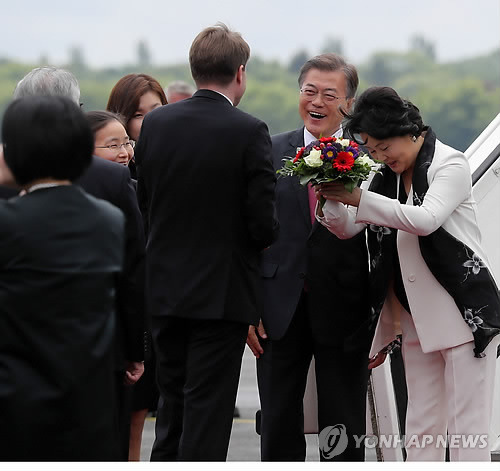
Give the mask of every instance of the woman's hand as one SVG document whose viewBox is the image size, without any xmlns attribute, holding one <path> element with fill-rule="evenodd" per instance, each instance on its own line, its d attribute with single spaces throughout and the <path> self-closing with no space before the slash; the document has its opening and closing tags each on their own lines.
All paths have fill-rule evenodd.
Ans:
<svg viewBox="0 0 500 471">
<path fill-rule="evenodd" d="M 124 384 L 128 385 L 132 385 L 136 383 L 140 378 L 144 372 L 144 362 L 129 362 L 126 368 L 124 380 Z"/>
<path fill-rule="evenodd" d="M 317 195 L 323 196 L 327 200 L 331 200 L 338 201 L 347 205 L 355 206 L 359 206 L 360 199 L 361 195 L 361 189 L 357 187 L 353 189 L 352 193 L 348 191 L 342 183 L 323 183 L 314 187 Z"/>
<path fill-rule="evenodd" d="M 385 360 L 387 355 L 388 354 L 382 351 L 376 355 L 372 358 L 369 359 L 368 368 L 368 369 L 372 369 L 377 367 L 381 365 Z"/>
</svg>

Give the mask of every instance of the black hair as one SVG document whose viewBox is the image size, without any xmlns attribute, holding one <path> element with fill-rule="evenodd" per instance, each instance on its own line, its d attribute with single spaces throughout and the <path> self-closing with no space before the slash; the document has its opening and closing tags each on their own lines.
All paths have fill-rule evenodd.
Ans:
<svg viewBox="0 0 500 471">
<path fill-rule="evenodd" d="M 407 135 L 419 137 L 425 127 L 418 108 L 411 102 L 400 97 L 395 90 L 389 87 L 370 87 L 357 98 L 353 113 L 343 113 L 346 118 L 343 127 L 346 135 L 363 145 L 358 133 L 365 133 L 379 140 Z"/>
<path fill-rule="evenodd" d="M 120 123 L 126 130 L 126 124 L 124 120 L 121 115 L 108 111 L 90 111 L 85 114 L 88 123 L 95 138 L 96 133 L 102 129 L 111 122 L 116 121 Z"/>
<path fill-rule="evenodd" d="M 75 102 L 68 98 L 61 96 L 31 96 L 17 99 L 12 101 L 5 112 L 2 125 L 2 137 L 5 161 L 19 185 L 25 185 L 37 179 L 50 178 L 73 181 L 81 175 L 91 162 L 94 145 L 93 135 L 83 113 Z"/>
</svg>

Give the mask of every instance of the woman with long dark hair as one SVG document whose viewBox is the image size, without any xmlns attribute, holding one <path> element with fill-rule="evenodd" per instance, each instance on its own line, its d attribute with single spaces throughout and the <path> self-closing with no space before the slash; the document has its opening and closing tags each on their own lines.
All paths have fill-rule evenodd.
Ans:
<svg viewBox="0 0 500 471">
<path fill-rule="evenodd" d="M 146 114 L 163 105 L 168 103 L 163 89 L 157 80 L 146 74 L 128 74 L 120 79 L 113 88 L 110 94 L 106 111 L 118 114 L 122 117 L 126 131 L 131 140 L 135 141 L 139 139 L 142 122 Z M 129 457 L 130 461 L 139 461 L 144 423 L 149 410 L 156 411 L 159 395 L 155 378 L 155 358 L 151 339 L 150 328 L 145 333 L 145 346 L 146 350 L 145 371 L 143 376 L 134 387 L 131 423 Z M 129 164 L 132 177 L 136 179 L 135 161 L 132 159 Z"/>
</svg>

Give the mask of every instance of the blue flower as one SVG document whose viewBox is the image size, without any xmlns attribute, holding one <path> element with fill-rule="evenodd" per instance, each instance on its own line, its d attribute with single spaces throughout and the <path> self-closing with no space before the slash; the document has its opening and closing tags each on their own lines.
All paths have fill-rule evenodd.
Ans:
<svg viewBox="0 0 500 471">
<path fill-rule="evenodd" d="M 345 151 L 348 152 L 352 153 L 352 154 L 355 160 L 358 157 L 359 153 L 358 149 L 355 148 L 351 146 L 348 146 Z"/>
<path fill-rule="evenodd" d="M 323 152 L 324 160 L 329 161 L 330 161 L 334 160 L 337 155 L 337 149 L 332 145 L 327 145 L 323 150 Z"/>
</svg>

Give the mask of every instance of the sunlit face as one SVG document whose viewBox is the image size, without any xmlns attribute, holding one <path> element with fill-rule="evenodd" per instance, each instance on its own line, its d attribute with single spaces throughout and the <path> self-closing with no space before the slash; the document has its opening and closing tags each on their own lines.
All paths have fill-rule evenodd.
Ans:
<svg viewBox="0 0 500 471">
<path fill-rule="evenodd" d="M 364 133 L 360 133 L 361 138 L 365 142 L 364 146 L 374 159 L 384 162 L 395 174 L 401 174 L 409 169 L 412 170 L 423 141 L 422 137 L 414 141 L 409 135 L 397 137 L 393 137 L 379 140 Z"/>
<path fill-rule="evenodd" d="M 154 109 L 163 105 L 162 104 L 159 94 L 152 91 L 149 91 L 142 95 L 140 99 L 138 108 L 132 117 L 129 121 L 128 126 L 128 131 L 130 135 L 130 138 L 136 141 L 138 140 L 143 120 L 145 115 Z"/>
<path fill-rule="evenodd" d="M 104 159 L 116 162 L 127 166 L 134 154 L 133 148 L 130 142 L 130 139 L 123 125 L 118 120 L 111 120 L 102 128 L 96 132 L 94 154 L 95 155 Z"/>
<path fill-rule="evenodd" d="M 339 128 L 343 117 L 339 110 L 341 106 L 347 112 L 351 106 L 353 99 L 346 99 L 347 87 L 346 77 L 343 71 L 326 71 L 315 69 L 311 69 L 306 73 L 301 89 L 299 103 L 299 112 L 302 119 L 307 130 L 317 138 L 329 136 L 336 132 Z"/>
</svg>

